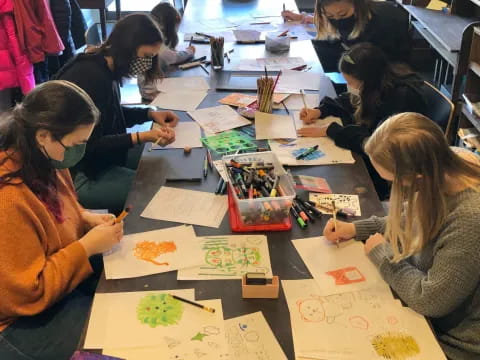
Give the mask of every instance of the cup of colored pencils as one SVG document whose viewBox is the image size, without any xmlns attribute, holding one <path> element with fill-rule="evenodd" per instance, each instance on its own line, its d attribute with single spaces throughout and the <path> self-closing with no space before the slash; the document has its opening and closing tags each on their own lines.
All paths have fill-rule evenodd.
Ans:
<svg viewBox="0 0 480 360">
<path fill-rule="evenodd" d="M 215 71 L 223 69 L 224 65 L 224 38 L 222 37 L 212 37 L 210 38 L 211 54 L 211 63 L 212 69 L 217 70 Z"/>
<path fill-rule="evenodd" d="M 266 113 L 272 113 L 273 107 L 273 101 L 274 87 L 275 83 L 273 78 L 268 76 L 266 71 L 266 76 L 262 77 L 257 80 L 257 93 L 258 111 Z"/>
</svg>

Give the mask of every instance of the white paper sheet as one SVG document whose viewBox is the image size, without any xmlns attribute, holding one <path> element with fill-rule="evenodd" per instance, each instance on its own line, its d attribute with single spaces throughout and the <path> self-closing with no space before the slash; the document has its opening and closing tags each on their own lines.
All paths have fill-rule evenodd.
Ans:
<svg viewBox="0 0 480 360">
<path fill-rule="evenodd" d="M 377 269 L 371 262 L 365 254 L 364 249 L 364 243 L 353 240 L 344 242 L 340 242 L 338 247 L 321 236 L 295 240 L 291 241 L 319 286 L 320 293 L 324 295 L 328 295 L 352 291 L 362 290 L 375 287 L 386 289 L 389 291 L 387 283 L 383 280 Z"/>
<path fill-rule="evenodd" d="M 201 140 L 201 131 L 199 126 L 195 122 L 189 121 L 182 122 L 178 122 L 177 126 L 174 128 L 175 132 L 175 141 L 171 144 L 164 147 L 157 145 L 152 144 L 152 150 L 156 150 L 175 149 L 179 148 L 182 149 L 186 147 L 195 148 L 203 147 Z M 161 126 L 154 122 L 153 128 L 158 128 Z"/>
<path fill-rule="evenodd" d="M 202 102 L 207 95 L 207 90 L 192 91 L 184 90 L 180 90 L 177 91 L 160 92 L 150 104 L 150 105 L 158 107 L 162 109 L 168 110 L 185 111 L 194 111 Z"/>
<path fill-rule="evenodd" d="M 353 164 L 355 161 L 350 151 L 336 146 L 333 140 L 327 137 L 307 138 L 309 137 L 300 137 L 288 143 L 281 141 L 269 140 L 269 144 L 271 149 L 275 154 L 283 165 L 295 166 L 314 165 L 327 165 L 344 163 L 345 164 Z M 336 122 L 342 124 L 341 119 L 333 117 L 329 117 L 322 120 L 318 120 L 314 123 L 309 125 L 304 125 L 299 116 L 299 112 L 296 111 L 291 114 L 295 120 L 295 126 L 297 130 L 303 127 L 321 126 L 332 122 Z M 317 151 L 302 159 L 297 160 L 296 156 L 306 150 L 318 144 Z"/>
<path fill-rule="evenodd" d="M 305 60 L 300 57 L 276 57 L 272 58 L 243 59 L 242 59 L 237 66 L 237 70 L 246 71 L 264 71 L 266 65 L 268 71 L 280 71 L 278 70 L 289 71 L 285 69 L 290 69 L 301 66 L 306 64 Z M 300 72 L 296 71 L 294 72 L 298 74 Z M 281 91 L 277 91 L 278 93 L 283 92 Z M 280 79 L 283 77 L 281 75 Z"/>
<path fill-rule="evenodd" d="M 300 94 L 300 89 L 307 90 L 320 90 L 320 85 L 322 81 L 330 81 L 326 76 L 316 73 L 309 71 L 305 72 L 292 70 L 283 70 L 278 82 L 275 92 L 280 93 L 285 93 Z"/>
<path fill-rule="evenodd" d="M 290 112 L 291 111 L 300 110 L 304 108 L 304 105 L 300 94 L 291 94 L 288 98 L 284 100 L 284 102 Z M 320 100 L 320 94 L 305 94 L 305 99 L 308 108 L 314 108 L 319 106 Z M 284 106 L 281 104 L 274 104 L 274 109 L 284 109 Z"/>
<path fill-rule="evenodd" d="M 262 235 L 233 235 L 229 236 L 214 236 L 198 238 L 204 252 L 204 261 L 201 266 L 184 269 L 178 271 L 177 280 L 223 280 L 240 279 L 248 272 L 259 272 L 264 273 L 266 277 L 271 278 L 272 276 L 267 237 Z"/>
<path fill-rule="evenodd" d="M 220 105 L 220 106 L 205 108 L 189 112 L 188 113 L 204 130 L 209 135 L 233 129 L 239 127 L 252 124 L 251 122 L 240 115 L 227 105 Z"/>
<path fill-rule="evenodd" d="M 223 179 L 224 181 L 228 182 L 229 180 L 224 168 L 223 164 L 223 160 L 216 160 L 213 162 L 216 169 L 219 174 Z"/>
<path fill-rule="evenodd" d="M 141 292 L 132 292 L 125 296 L 110 298 L 106 324 L 105 347 L 115 349 L 139 347 L 161 346 L 166 351 L 173 348 L 173 354 L 189 354 L 188 358 L 192 358 L 197 350 L 207 354 L 216 354 L 217 358 L 227 350 L 225 344 L 225 333 L 221 300 L 205 300 L 196 302 L 215 309 L 214 314 L 200 308 L 178 300 L 164 294 L 145 294 Z M 209 342 L 215 343 L 216 347 L 210 346 Z"/>
<path fill-rule="evenodd" d="M 380 292 L 371 289 L 334 295 L 322 296 L 312 280 L 289 280 L 281 282 L 286 297 L 290 313 L 296 358 L 348 360 L 361 360 L 407 359 L 416 360 L 441 359 L 445 358 L 426 321 L 422 316 L 407 308 L 402 307 L 398 301 Z"/>
<path fill-rule="evenodd" d="M 228 344 L 230 351 L 230 360 L 288 360 L 284 353 L 270 327 L 261 312 L 257 312 L 230 319 L 225 321 L 225 328 Z"/>
<path fill-rule="evenodd" d="M 358 195 L 350 194 L 321 194 L 309 193 L 309 200 L 313 201 L 321 206 L 331 208 L 333 199 L 335 202 L 335 208 L 340 209 L 347 208 L 352 210 L 355 214 L 355 216 L 361 216 L 361 210 L 360 203 Z M 318 208 L 321 212 L 327 214 L 331 214 L 331 210 L 330 212 L 318 206 Z"/>
<path fill-rule="evenodd" d="M 130 292 L 122 292 L 118 293 L 96 293 L 94 297 L 84 345 L 84 349 L 102 349 L 105 345 L 106 326 L 108 315 L 110 300 L 115 297 L 121 298 L 128 295 Z M 167 293 L 179 296 L 191 300 L 195 300 L 195 289 L 180 289 L 178 290 L 146 291 L 142 293 L 147 294 Z"/>
<path fill-rule="evenodd" d="M 294 122 L 290 115 L 281 115 L 271 114 L 260 112 L 255 112 L 255 120 L 256 138 L 257 140 L 266 139 L 274 139 L 297 138 L 297 135 Z"/>
<path fill-rule="evenodd" d="M 195 76 L 191 77 L 179 77 L 165 78 L 157 81 L 157 91 L 168 92 L 191 91 L 206 91 L 210 89 L 209 85 L 205 78 L 200 76 Z"/>
<path fill-rule="evenodd" d="M 140 233 L 127 235 L 123 239 L 114 249 L 103 256 L 106 279 L 117 279 L 137 277 L 154 274 L 172 271 L 177 269 L 199 265 L 203 263 L 203 252 L 199 244 L 192 226 L 179 226 L 176 227 Z"/>
<path fill-rule="evenodd" d="M 222 195 L 216 195 L 211 193 L 175 188 L 163 186 L 153 198 L 142 213 L 141 217 L 167 221 L 218 228 L 224 217 L 228 207 L 227 197 Z"/>
</svg>

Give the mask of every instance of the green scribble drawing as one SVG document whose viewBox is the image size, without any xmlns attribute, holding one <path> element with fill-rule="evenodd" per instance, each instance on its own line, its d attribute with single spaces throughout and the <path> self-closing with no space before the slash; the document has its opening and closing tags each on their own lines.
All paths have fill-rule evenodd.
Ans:
<svg viewBox="0 0 480 360">
<path fill-rule="evenodd" d="M 154 328 L 158 326 L 167 326 L 177 324 L 181 320 L 183 312 L 183 303 L 166 294 L 152 294 L 146 296 L 141 299 L 137 307 L 137 319 L 143 324 L 147 324 L 151 327 Z"/>
<path fill-rule="evenodd" d="M 378 356 L 379 356 L 385 359 L 392 360 L 406 360 L 420 353 L 420 349 L 418 344 L 412 336 L 406 334 L 393 332 L 389 332 L 377 335 L 370 341 Z"/>
<path fill-rule="evenodd" d="M 191 341 L 199 341 L 203 342 L 204 337 L 208 336 L 209 335 L 204 333 L 198 332 L 195 336 L 191 338 Z"/>
<path fill-rule="evenodd" d="M 261 263 L 261 257 L 259 249 L 254 247 L 247 247 L 233 248 L 229 246 L 212 246 L 207 249 L 205 256 L 205 264 L 211 267 L 201 267 L 204 269 L 217 270 L 223 272 L 227 272 L 242 273 L 246 272 L 249 266 L 258 267 Z"/>
</svg>

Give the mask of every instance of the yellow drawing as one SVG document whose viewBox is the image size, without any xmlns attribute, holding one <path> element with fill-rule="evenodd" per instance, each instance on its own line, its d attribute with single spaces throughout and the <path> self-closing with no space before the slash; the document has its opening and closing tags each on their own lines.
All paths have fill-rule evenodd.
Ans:
<svg viewBox="0 0 480 360">
<path fill-rule="evenodd" d="M 401 333 L 392 332 L 376 335 L 370 342 L 379 356 L 385 359 L 392 360 L 406 360 L 420 353 L 420 349 L 416 341 L 412 336 Z"/>
<path fill-rule="evenodd" d="M 152 241 L 143 241 L 136 244 L 134 251 L 134 256 L 139 259 L 150 262 L 156 265 L 170 265 L 166 262 L 161 263 L 156 261 L 154 259 L 163 254 L 176 251 L 176 244 L 172 241 L 166 241 L 157 243 Z"/>
</svg>

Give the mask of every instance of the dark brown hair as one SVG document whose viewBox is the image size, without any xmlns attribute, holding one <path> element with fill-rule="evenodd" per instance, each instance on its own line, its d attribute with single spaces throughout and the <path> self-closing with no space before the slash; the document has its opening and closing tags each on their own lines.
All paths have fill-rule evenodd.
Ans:
<svg viewBox="0 0 480 360">
<path fill-rule="evenodd" d="M 151 11 L 151 15 L 153 19 L 157 22 L 162 32 L 164 37 L 164 41 L 165 45 L 174 50 L 178 44 L 179 40 L 177 32 L 177 25 L 181 22 L 181 17 L 178 11 L 168 2 L 161 2 L 154 7 Z"/>
<path fill-rule="evenodd" d="M 60 140 L 79 126 L 93 124 L 98 121 L 100 113 L 87 93 L 77 86 L 67 81 L 61 80 L 56 80 L 41 84 L 27 94 L 22 103 L 16 105 L 2 122 L 0 129 L 0 150 L 8 153 L 0 163 L 1 167 L 8 159 L 19 163 L 19 169 L 0 176 L 0 187 L 12 183 L 13 179 L 18 179 L 30 188 L 33 193 L 45 204 L 59 222 L 63 220 L 62 216 L 61 205 L 57 196 L 57 187 L 55 171 L 48 157 L 43 153 L 38 144 L 36 138 L 37 131 L 41 129 L 48 130 L 54 138 Z"/>
</svg>

